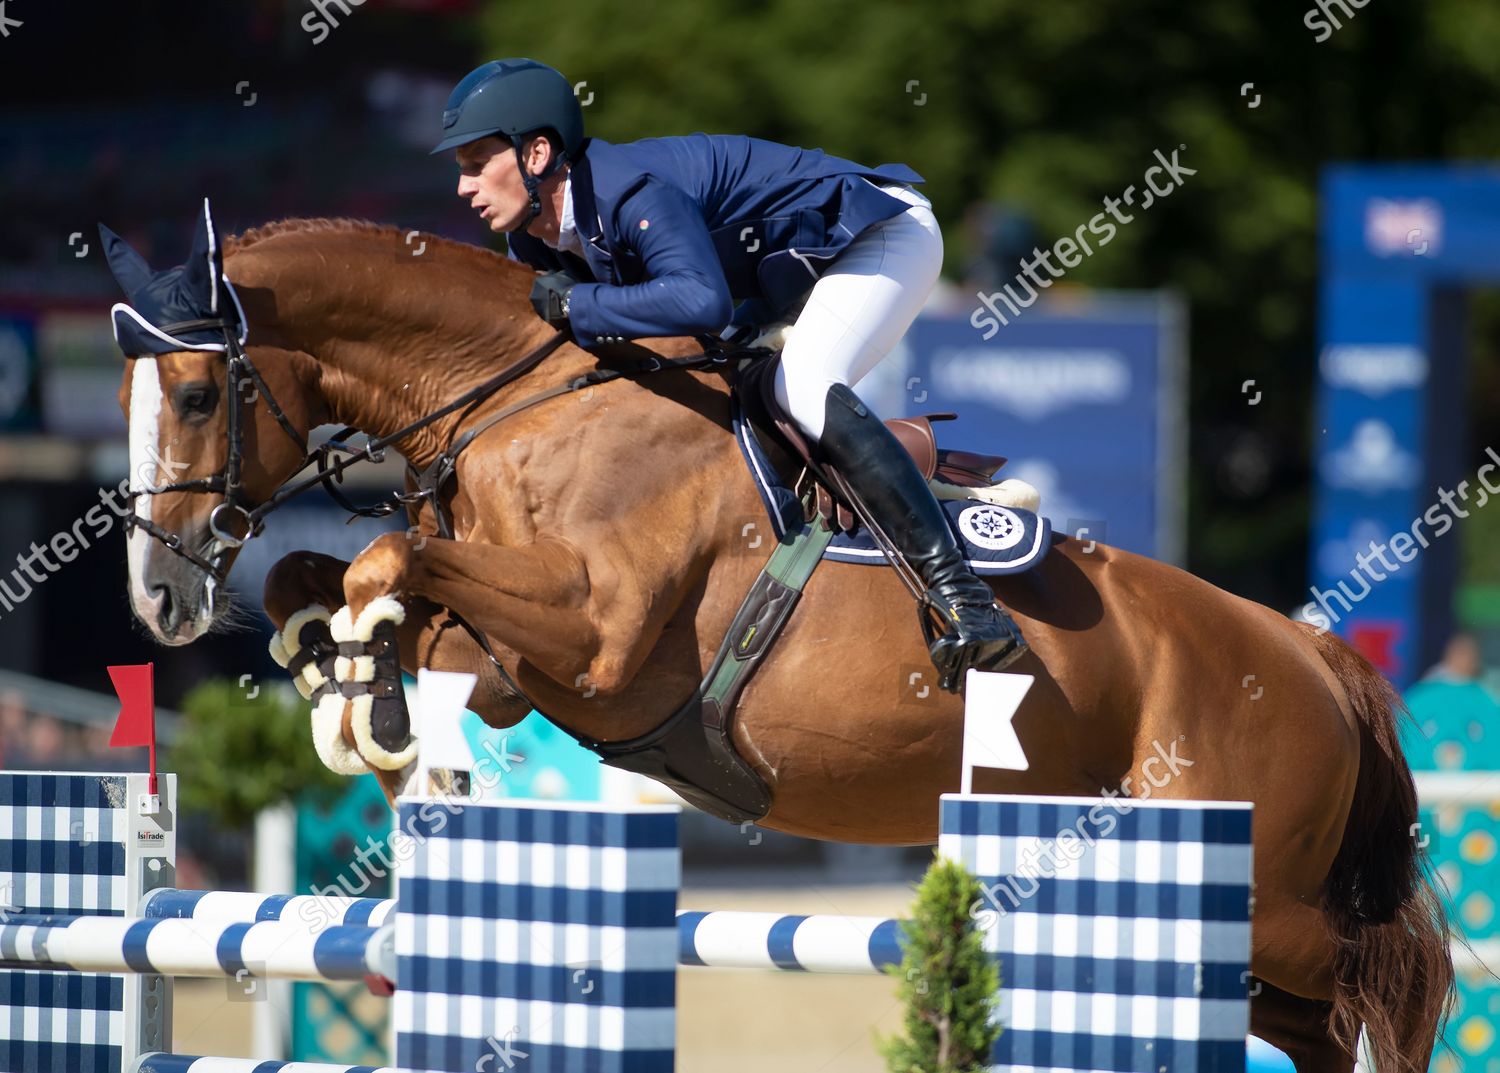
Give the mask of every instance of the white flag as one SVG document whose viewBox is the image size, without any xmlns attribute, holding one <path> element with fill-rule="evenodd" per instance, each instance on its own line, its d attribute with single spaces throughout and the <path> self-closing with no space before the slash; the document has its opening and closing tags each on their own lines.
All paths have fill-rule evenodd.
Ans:
<svg viewBox="0 0 1500 1073">
<path fill-rule="evenodd" d="M 462 719 L 470 696 L 477 682 L 477 675 L 466 673 L 432 671 L 422 667 L 417 674 L 417 692 L 418 710 L 416 724 L 418 748 L 418 767 L 415 785 L 417 794 L 428 794 L 428 773 L 431 768 L 444 768 L 462 771 L 472 771 L 474 764 L 473 754 L 462 728 Z"/>
<path fill-rule="evenodd" d="M 994 768 L 1025 771 L 1030 766 L 1013 725 L 1013 719 L 1034 680 L 1033 675 L 986 672 L 970 669 L 966 677 L 961 792 L 968 795 L 972 789 L 973 768 Z"/>
</svg>

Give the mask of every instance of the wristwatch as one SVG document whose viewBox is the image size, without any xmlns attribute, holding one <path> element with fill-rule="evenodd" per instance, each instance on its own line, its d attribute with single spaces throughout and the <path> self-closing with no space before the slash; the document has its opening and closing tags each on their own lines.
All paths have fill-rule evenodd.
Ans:
<svg viewBox="0 0 1500 1073">
<path fill-rule="evenodd" d="M 570 307 L 572 288 L 570 288 L 562 294 L 560 310 L 561 314 L 564 319 L 568 318 L 570 314 Z"/>
</svg>

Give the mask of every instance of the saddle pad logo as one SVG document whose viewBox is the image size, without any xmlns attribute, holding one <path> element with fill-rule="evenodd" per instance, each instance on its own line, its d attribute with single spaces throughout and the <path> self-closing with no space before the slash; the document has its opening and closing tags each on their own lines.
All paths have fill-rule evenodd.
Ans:
<svg viewBox="0 0 1500 1073">
<path fill-rule="evenodd" d="M 1015 546 L 1024 538 L 1024 526 L 1017 514 L 1005 508 L 989 504 L 981 504 L 966 508 L 959 515 L 957 521 L 961 532 L 966 539 L 981 548 L 994 551 L 1005 551 Z"/>
</svg>

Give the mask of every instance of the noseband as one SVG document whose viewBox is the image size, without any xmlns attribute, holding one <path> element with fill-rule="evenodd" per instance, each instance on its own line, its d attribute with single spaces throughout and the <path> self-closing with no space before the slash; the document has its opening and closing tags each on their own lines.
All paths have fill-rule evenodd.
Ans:
<svg viewBox="0 0 1500 1073">
<path fill-rule="evenodd" d="M 262 530 L 267 509 L 250 507 L 242 482 L 243 433 L 246 408 L 261 396 L 281 427 L 304 452 L 304 459 L 297 469 L 299 473 L 318 453 L 306 451 L 304 437 L 297 432 L 244 350 L 234 330 L 236 324 L 223 318 L 205 318 L 162 325 L 160 330 L 166 334 L 221 330 L 225 341 L 228 451 L 223 471 L 217 475 L 130 492 L 131 511 L 125 518 L 126 529 L 141 529 L 177 555 L 189 561 L 223 585 L 228 572 L 222 561 L 224 552 L 238 547 Z M 219 546 L 210 560 L 186 545 L 179 535 L 134 512 L 135 497 L 171 492 L 196 492 L 221 494 L 224 498 L 210 513 L 208 527 Z M 248 382 L 253 393 L 248 401 L 242 396 L 242 389 Z M 234 524 L 238 533 L 225 527 Z M 154 359 L 155 355 L 139 356 Z"/>
</svg>

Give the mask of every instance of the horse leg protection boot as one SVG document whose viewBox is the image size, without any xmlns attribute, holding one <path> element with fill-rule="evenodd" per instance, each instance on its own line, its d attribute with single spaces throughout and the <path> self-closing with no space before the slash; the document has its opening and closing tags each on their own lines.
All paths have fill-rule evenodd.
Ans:
<svg viewBox="0 0 1500 1073">
<path fill-rule="evenodd" d="M 847 386 L 836 384 L 829 389 L 825 402 L 825 426 L 818 445 L 821 454 L 840 473 L 894 545 L 921 578 L 927 590 L 927 599 L 944 623 L 945 631 L 930 640 L 930 653 L 944 689 L 958 692 L 967 669 L 998 670 L 1019 657 L 1028 648 L 1017 625 L 996 603 L 993 592 L 968 567 L 944 513 L 916 465 L 891 432 Z"/>
</svg>

